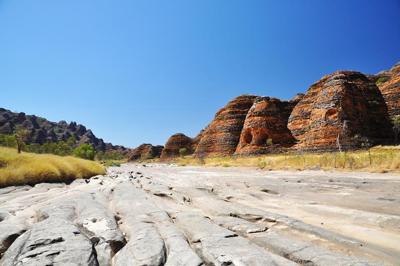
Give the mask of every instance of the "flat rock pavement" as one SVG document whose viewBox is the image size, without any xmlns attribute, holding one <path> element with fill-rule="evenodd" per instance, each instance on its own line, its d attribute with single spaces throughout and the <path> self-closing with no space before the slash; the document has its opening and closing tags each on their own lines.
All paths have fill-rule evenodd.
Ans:
<svg viewBox="0 0 400 266">
<path fill-rule="evenodd" d="M 400 175 L 384 174 L 308 171 L 299 172 L 283 171 L 265 171 L 252 168 L 184 167 L 162 164 L 127 164 L 120 167 L 109 168 L 107 175 L 93 177 L 87 180 L 77 180 L 70 184 L 39 184 L 35 186 L 7 187 L 0 190 L 0 265 L 113 265 L 118 266 L 141 265 L 262 265 L 400 265 Z"/>
</svg>

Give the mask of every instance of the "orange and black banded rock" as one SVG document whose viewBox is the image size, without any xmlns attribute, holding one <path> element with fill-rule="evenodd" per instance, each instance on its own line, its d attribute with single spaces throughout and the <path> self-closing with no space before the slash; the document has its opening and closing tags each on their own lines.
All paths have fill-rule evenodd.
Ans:
<svg viewBox="0 0 400 266">
<path fill-rule="evenodd" d="M 379 88 L 382 94 L 387 105 L 389 114 L 392 119 L 396 118 L 396 116 L 400 117 L 400 63 L 394 65 L 390 70 L 381 72 L 374 76 L 374 80 L 376 84 Z"/>
<path fill-rule="evenodd" d="M 292 134 L 298 142 L 296 148 L 311 150 L 328 150 L 357 148 L 365 145 L 389 143 L 393 137 L 392 129 L 388 115 L 387 108 L 381 93 L 375 83 L 361 73 L 353 71 L 339 71 L 326 76 L 311 86 L 305 95 L 294 108 L 288 122 L 288 127 Z"/>
<path fill-rule="evenodd" d="M 181 150 L 185 149 L 184 155 L 192 154 L 193 152 L 193 139 L 181 133 L 176 133 L 178 134 L 175 134 L 170 137 L 165 145 L 164 149 L 162 150 L 161 157 L 163 160 L 172 158 L 180 156 Z"/>
<path fill-rule="evenodd" d="M 287 126 L 288 119 L 294 107 L 299 101 L 297 98 L 292 101 L 282 101 L 276 98 L 264 97 L 257 97 L 253 105 L 249 110 L 245 120 L 239 143 L 236 149 L 235 155 L 251 155 L 276 152 L 283 148 L 291 147 L 295 142 L 295 140 Z"/>
<path fill-rule="evenodd" d="M 151 144 L 142 144 L 136 148 L 132 149 L 129 155 L 128 161 L 144 160 L 147 159 L 159 158 L 164 147 L 160 145 L 154 146 Z"/>
<path fill-rule="evenodd" d="M 195 151 L 195 156 L 199 157 L 208 156 L 226 156 L 234 154 L 234 153 L 239 142 L 240 136 L 247 113 L 253 104 L 257 96 L 249 95 L 241 95 L 229 102 L 225 107 L 218 111 L 213 120 L 204 131 Z"/>
</svg>

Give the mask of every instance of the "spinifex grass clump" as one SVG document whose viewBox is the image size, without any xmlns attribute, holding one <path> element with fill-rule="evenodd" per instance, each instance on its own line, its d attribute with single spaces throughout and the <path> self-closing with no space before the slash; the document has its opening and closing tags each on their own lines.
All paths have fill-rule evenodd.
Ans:
<svg viewBox="0 0 400 266">
<path fill-rule="evenodd" d="M 46 154 L 42 154 L 24 153 L 18 154 L 16 150 L 11 148 L 0 147 L 0 187 L 10 186 L 12 185 L 35 184 L 43 182 L 70 182 L 75 179 L 80 178 L 88 178 L 92 176 L 105 173 L 105 170 L 103 166 L 96 162 L 77 158 L 69 156 L 61 156 Z"/>
</svg>

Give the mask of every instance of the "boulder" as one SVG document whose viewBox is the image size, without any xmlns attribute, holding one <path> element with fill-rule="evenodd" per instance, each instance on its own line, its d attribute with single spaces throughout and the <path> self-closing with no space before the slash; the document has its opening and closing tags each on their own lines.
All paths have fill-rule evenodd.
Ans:
<svg viewBox="0 0 400 266">
<path fill-rule="evenodd" d="M 157 145 L 158 146 L 154 146 L 151 144 L 141 144 L 141 145 L 131 150 L 128 156 L 128 161 L 144 160 L 146 159 L 159 158 L 163 149 L 163 146 Z"/>
<path fill-rule="evenodd" d="M 165 145 L 164 149 L 162 150 L 161 157 L 163 160 L 180 156 L 181 150 L 181 149 L 185 149 L 185 154 L 183 155 L 187 155 L 193 153 L 193 139 L 181 133 L 176 133 L 178 134 L 175 134 L 170 137 Z"/>
<path fill-rule="evenodd" d="M 236 147 L 239 142 L 240 136 L 247 113 L 253 104 L 257 96 L 251 95 L 241 95 L 229 102 L 225 107 L 218 111 L 213 120 L 204 131 L 194 154 L 198 157 L 209 156 L 226 156 L 234 154 Z"/>
<path fill-rule="evenodd" d="M 305 95 L 294 108 L 289 118 L 288 127 L 292 134 L 298 142 L 296 147 L 300 149 L 311 150 L 333 150 L 359 148 L 363 146 L 375 144 L 385 144 L 393 138 L 392 127 L 390 123 L 385 102 L 377 86 L 369 79 L 361 73 L 353 71 L 339 71 L 326 76 L 311 86 Z"/>
<path fill-rule="evenodd" d="M 241 133 L 240 140 L 235 153 L 237 155 L 244 155 L 261 154 L 271 152 L 277 152 L 279 149 L 292 146 L 295 142 L 295 140 L 287 126 L 288 119 L 293 108 L 299 100 L 287 101 L 282 101 L 276 98 L 264 97 L 257 97 L 253 105 L 250 109 L 246 117 L 243 128 Z"/>
</svg>

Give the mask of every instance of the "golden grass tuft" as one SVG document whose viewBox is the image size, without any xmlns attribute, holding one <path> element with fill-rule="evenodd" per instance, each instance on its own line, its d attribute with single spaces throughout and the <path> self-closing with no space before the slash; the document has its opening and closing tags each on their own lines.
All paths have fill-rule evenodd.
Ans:
<svg viewBox="0 0 400 266">
<path fill-rule="evenodd" d="M 75 179 L 80 178 L 89 178 L 96 175 L 105 173 L 105 168 L 97 162 L 77 158 L 69 156 L 64 157 L 55 155 L 45 154 L 24 153 L 18 154 L 15 149 L 0 147 L 0 187 L 29 184 L 31 185 L 43 182 L 70 182 Z"/>
<path fill-rule="evenodd" d="M 374 172 L 395 172 L 400 171 L 400 146 L 377 146 L 368 150 L 346 152 L 314 153 L 309 153 L 273 154 L 244 157 L 219 157 L 199 159 L 192 156 L 186 156 L 183 158 L 176 158 L 175 162 L 179 165 L 194 165 L 217 166 L 227 167 L 231 166 L 256 167 L 263 169 L 276 170 L 301 170 L 312 169 L 335 170 L 354 170 Z"/>
</svg>

